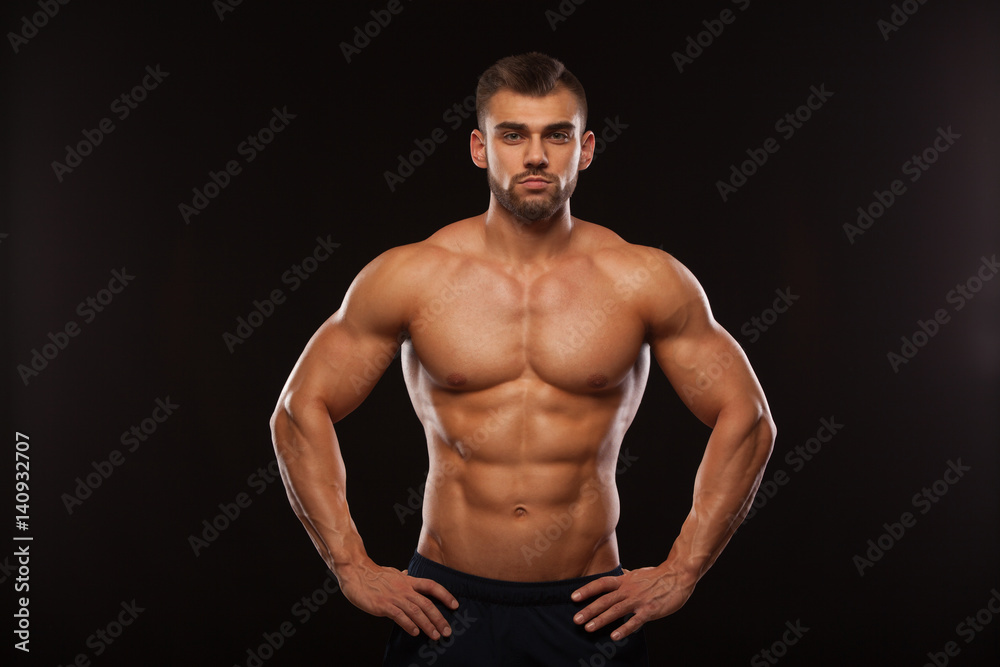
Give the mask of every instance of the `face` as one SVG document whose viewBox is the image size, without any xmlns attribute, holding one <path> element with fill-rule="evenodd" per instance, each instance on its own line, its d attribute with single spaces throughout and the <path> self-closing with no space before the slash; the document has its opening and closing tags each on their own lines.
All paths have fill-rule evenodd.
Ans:
<svg viewBox="0 0 1000 667">
<path fill-rule="evenodd" d="M 586 168 L 592 160 L 595 140 L 593 133 L 583 131 L 583 121 L 576 97 L 560 85 L 551 93 L 543 97 L 531 97 L 500 89 L 489 101 L 483 131 L 474 130 L 471 142 L 473 161 L 486 170 L 489 187 L 496 201 L 519 219 L 528 222 L 550 218 L 566 203 L 576 187 L 579 171 Z"/>
</svg>

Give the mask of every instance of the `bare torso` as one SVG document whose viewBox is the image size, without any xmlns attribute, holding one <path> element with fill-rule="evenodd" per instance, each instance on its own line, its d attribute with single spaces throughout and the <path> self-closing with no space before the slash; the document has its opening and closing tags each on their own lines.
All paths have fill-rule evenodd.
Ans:
<svg viewBox="0 0 1000 667">
<path fill-rule="evenodd" d="M 615 472 L 620 445 L 640 403 L 650 365 L 645 326 L 633 298 L 636 287 L 656 270 L 645 253 L 603 228 L 577 220 L 569 249 L 552 259 L 508 265 L 484 252 L 480 222 L 475 218 L 448 226 L 415 248 L 414 305 L 402 356 L 405 380 L 416 412 L 425 429 L 430 462 L 418 550 L 427 557 L 469 574 L 515 581 L 557 580 L 608 571 L 619 563 L 615 529 L 620 514 Z"/>
<path fill-rule="evenodd" d="M 712 430 L 694 482 L 692 506 L 663 563 L 589 581 L 568 597 L 589 603 L 571 619 L 591 633 L 627 617 L 610 635 L 616 641 L 680 608 L 733 535 L 748 510 L 774 443 L 774 427 L 760 386 L 738 343 L 713 319 L 706 295 L 694 275 L 665 251 L 628 244 L 610 230 L 571 217 L 569 203 L 579 175 L 593 160 L 596 139 L 585 127 L 585 110 L 569 87 L 560 85 L 546 95 L 526 95 L 501 87 L 479 111 L 469 142 L 471 160 L 488 174 L 490 205 L 484 214 L 448 225 L 423 242 L 390 248 L 366 265 L 350 285 L 341 306 L 311 337 L 282 390 L 269 424 L 290 504 L 349 601 L 370 614 L 391 618 L 405 632 L 438 640 L 452 631 L 439 605 L 455 610 L 462 604 L 440 581 L 376 563 L 367 551 L 347 504 L 347 474 L 335 426 L 365 400 L 402 343 L 403 371 L 412 402 L 425 431 L 430 462 L 418 550 L 424 556 L 469 574 L 512 581 L 553 581 L 609 571 L 619 563 L 616 529 L 620 508 L 615 476 L 620 444 L 636 413 L 653 357 L 688 409 Z"/>
</svg>

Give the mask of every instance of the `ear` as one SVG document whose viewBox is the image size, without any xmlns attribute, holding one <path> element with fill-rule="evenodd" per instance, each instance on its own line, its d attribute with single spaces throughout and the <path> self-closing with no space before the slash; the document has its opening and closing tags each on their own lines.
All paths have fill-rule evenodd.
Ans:
<svg viewBox="0 0 1000 667">
<path fill-rule="evenodd" d="M 584 134 L 581 143 L 581 152 L 578 170 L 582 171 L 589 167 L 593 160 L 596 143 L 596 138 L 594 132 L 588 130 Z"/>
<path fill-rule="evenodd" d="M 479 129 L 473 129 L 470 138 L 470 151 L 473 162 L 481 169 L 487 169 L 487 163 L 485 139 Z"/>
</svg>

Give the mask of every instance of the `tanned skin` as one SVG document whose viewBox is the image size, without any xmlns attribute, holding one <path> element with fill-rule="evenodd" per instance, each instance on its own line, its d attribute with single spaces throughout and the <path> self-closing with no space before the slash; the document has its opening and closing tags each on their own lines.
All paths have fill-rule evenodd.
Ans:
<svg viewBox="0 0 1000 667">
<path fill-rule="evenodd" d="M 483 131 L 473 130 L 470 145 L 473 162 L 488 171 L 492 195 L 486 213 L 448 225 L 424 241 L 388 250 L 365 267 L 350 286 L 342 305 L 311 338 L 283 389 L 271 421 L 275 449 L 290 502 L 348 600 L 371 615 L 390 617 L 411 635 L 448 636 L 452 631 L 431 598 L 455 610 L 459 602 L 438 583 L 372 562 L 351 516 L 346 495 L 346 472 L 334 425 L 355 410 L 377 383 L 372 363 L 383 370 L 402 344 L 402 366 L 409 394 L 426 435 L 429 463 L 418 550 L 425 557 L 468 574 L 513 581 L 550 581 L 606 572 L 620 563 L 615 529 L 620 515 L 615 470 L 621 442 L 638 408 L 653 357 L 689 409 L 712 430 L 695 480 L 692 507 L 663 563 L 592 581 L 572 594 L 574 601 L 596 598 L 573 619 L 592 631 L 631 615 L 611 636 L 619 641 L 648 622 L 679 610 L 747 514 L 773 445 L 775 428 L 762 390 L 740 346 L 714 320 L 701 285 L 683 265 L 663 251 L 627 243 L 606 228 L 570 216 L 569 199 L 579 174 L 593 159 L 595 136 L 585 131 L 577 100 L 564 86 L 543 97 L 528 97 L 503 89 L 489 100 Z M 544 551 L 537 548 L 536 538 L 556 523 L 561 533 Z"/>
</svg>

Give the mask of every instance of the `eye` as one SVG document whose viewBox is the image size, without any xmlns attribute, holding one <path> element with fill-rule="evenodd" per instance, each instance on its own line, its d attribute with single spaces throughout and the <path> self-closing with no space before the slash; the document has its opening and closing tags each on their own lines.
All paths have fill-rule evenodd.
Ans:
<svg viewBox="0 0 1000 667">
<path fill-rule="evenodd" d="M 553 132 L 550 136 L 551 139 L 559 143 L 565 143 L 569 141 L 570 137 L 569 133 L 561 131 L 556 131 L 558 132 Z"/>
<path fill-rule="evenodd" d="M 521 135 L 516 132 L 508 132 L 503 135 L 504 140 L 509 141 L 516 141 L 520 139 Z"/>
</svg>

